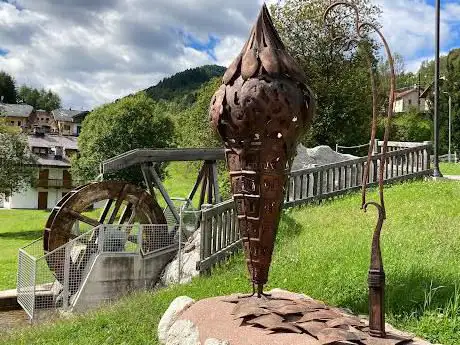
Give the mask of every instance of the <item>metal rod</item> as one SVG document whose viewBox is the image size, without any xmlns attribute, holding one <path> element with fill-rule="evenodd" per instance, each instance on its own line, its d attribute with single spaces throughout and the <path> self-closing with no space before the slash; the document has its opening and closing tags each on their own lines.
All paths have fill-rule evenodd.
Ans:
<svg viewBox="0 0 460 345">
<path fill-rule="evenodd" d="M 182 205 L 180 208 L 179 223 L 179 227 L 178 232 L 179 230 L 178 239 L 179 244 L 178 253 L 178 279 L 177 283 L 180 284 L 181 278 L 181 270 L 182 250 L 182 236 L 183 216 L 183 209 L 185 205 Z"/>
<path fill-rule="evenodd" d="M 433 177 L 443 177 L 439 167 L 439 89 L 440 67 L 440 0 L 436 0 L 436 15 L 435 44 L 436 48 L 435 53 L 435 76 L 434 85 L 435 89 L 434 110 L 433 123 L 434 121 L 434 158 Z"/>
<path fill-rule="evenodd" d="M 449 95 L 449 136 L 448 141 L 449 139 L 448 148 L 448 160 L 450 164 L 451 162 L 451 148 L 452 130 L 452 99 L 450 93 Z"/>
</svg>

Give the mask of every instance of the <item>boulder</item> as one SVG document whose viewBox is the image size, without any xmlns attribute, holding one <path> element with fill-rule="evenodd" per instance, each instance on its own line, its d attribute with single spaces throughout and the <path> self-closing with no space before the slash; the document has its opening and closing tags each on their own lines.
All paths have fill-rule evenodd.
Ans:
<svg viewBox="0 0 460 345">
<path fill-rule="evenodd" d="M 167 338 L 164 344 L 167 345 L 201 345 L 199 338 L 199 334 L 197 329 L 193 322 L 186 320 L 179 320 L 173 324 L 167 333 Z"/>
<path fill-rule="evenodd" d="M 185 296 L 181 296 L 176 298 L 170 305 L 162 317 L 159 323 L 158 328 L 158 339 L 162 344 L 166 344 L 169 334 L 170 329 L 184 311 L 190 307 L 195 301 L 189 297 Z"/>
<path fill-rule="evenodd" d="M 328 146 L 319 146 L 312 148 L 307 148 L 301 144 L 297 148 L 297 153 L 293 162 L 292 167 L 292 171 L 315 167 L 318 166 L 335 163 L 358 158 L 358 157 L 352 155 L 344 154 L 336 152 Z"/>
<path fill-rule="evenodd" d="M 181 261 L 180 266 L 180 281 L 179 278 L 179 255 L 176 256 L 166 267 L 160 279 L 159 285 L 163 286 L 168 286 L 174 284 L 184 284 L 190 282 L 194 276 L 199 275 L 199 271 L 196 268 L 196 264 L 200 259 L 200 230 L 199 228 L 188 240 L 183 249 L 180 257 Z"/>
</svg>

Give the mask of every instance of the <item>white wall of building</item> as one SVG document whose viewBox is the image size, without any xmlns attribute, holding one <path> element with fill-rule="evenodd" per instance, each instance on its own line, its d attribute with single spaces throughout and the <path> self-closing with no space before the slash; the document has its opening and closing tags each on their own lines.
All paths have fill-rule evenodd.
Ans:
<svg viewBox="0 0 460 345">
<path fill-rule="evenodd" d="M 413 91 L 407 94 L 400 98 L 395 101 L 394 110 L 395 113 L 408 112 L 411 108 L 415 108 L 416 110 L 419 105 L 418 91 L 417 90 L 413 90 Z M 424 99 L 420 99 L 420 107 L 419 111 L 422 112 L 427 111 L 428 109 L 427 101 Z"/>
<path fill-rule="evenodd" d="M 64 188 L 36 188 L 28 187 L 28 188 L 18 193 L 14 193 L 13 195 L 9 197 L 7 202 L 5 196 L 3 199 L 3 206 L 1 201 L 0 204 L 0 208 L 13 209 L 38 209 L 38 192 L 48 192 L 47 203 L 47 208 L 52 209 L 62 197 L 64 195 L 71 190 Z M 49 168 L 49 180 L 63 180 L 63 171 L 66 169 L 60 168 Z"/>
<path fill-rule="evenodd" d="M 9 208 L 14 209 L 38 209 L 38 193 L 37 189 L 29 187 L 21 192 L 12 194 L 10 198 Z"/>
</svg>

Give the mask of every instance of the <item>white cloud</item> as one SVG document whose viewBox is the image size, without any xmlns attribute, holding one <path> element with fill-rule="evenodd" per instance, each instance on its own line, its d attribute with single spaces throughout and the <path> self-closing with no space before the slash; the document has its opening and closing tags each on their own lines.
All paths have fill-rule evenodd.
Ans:
<svg viewBox="0 0 460 345">
<path fill-rule="evenodd" d="M 90 108 L 152 85 L 164 77 L 187 68 L 209 63 L 228 65 L 239 52 L 259 11 L 263 0 L 42 0 L 15 0 L 19 7 L 0 0 L 0 49 L 8 51 L 6 56 L 0 56 L 1 68 L 13 74 L 19 84 L 25 83 L 40 87 L 51 88 L 60 94 L 65 106 Z M 434 8 L 421 0 L 373 0 L 385 10 L 382 19 L 384 33 L 389 39 L 392 50 L 402 54 L 406 59 L 408 69 L 415 70 L 418 63 L 433 50 L 434 24 Z M 453 28 L 460 19 L 460 4 L 448 3 L 443 10 L 442 37 L 446 45 L 458 39 L 458 35 Z M 186 45 L 183 33 L 191 35 L 199 42 L 208 42 L 210 35 L 220 39 L 214 50 L 215 61 L 206 53 Z M 280 0 L 268 0 L 266 4 L 276 3 Z"/>
<path fill-rule="evenodd" d="M 388 38 L 390 47 L 392 51 L 400 54 L 405 57 L 407 69 L 411 71 L 417 70 L 421 62 L 425 60 L 434 58 L 435 14 L 435 8 L 422 0 L 375 0 L 374 2 L 382 8 L 383 12 L 382 17 L 383 33 Z M 442 49 L 447 49 L 458 39 L 458 35 L 454 28 L 454 24 L 460 20 L 460 5 L 449 3 L 442 9 L 440 29 Z"/>
<path fill-rule="evenodd" d="M 27 83 L 39 87 L 51 88 L 60 94 L 65 106 L 90 108 L 155 84 L 164 77 L 187 68 L 217 62 L 205 52 L 186 46 L 181 31 L 189 34 L 202 42 L 207 42 L 210 34 L 221 39 L 215 50 L 218 63 L 226 64 L 241 47 L 230 49 L 228 44 L 241 44 L 258 12 L 260 6 L 256 1 L 236 0 L 230 3 L 225 0 L 156 0 L 154 6 L 151 0 L 104 0 L 100 1 L 86 0 L 16 0 L 18 7 L 0 1 L 0 48 L 8 51 L 7 56 L 0 56 L 1 68 L 13 74 L 19 84 Z"/>
</svg>

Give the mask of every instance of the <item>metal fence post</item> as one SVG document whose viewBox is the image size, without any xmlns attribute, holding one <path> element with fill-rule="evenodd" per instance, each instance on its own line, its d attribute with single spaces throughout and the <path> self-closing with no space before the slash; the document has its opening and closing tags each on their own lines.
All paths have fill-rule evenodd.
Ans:
<svg viewBox="0 0 460 345">
<path fill-rule="evenodd" d="M 143 247 L 143 231 L 144 225 L 139 225 L 139 230 L 137 235 L 138 251 L 140 253 L 142 253 Z"/>
<path fill-rule="evenodd" d="M 98 254 L 104 252 L 104 247 L 105 235 L 106 225 L 101 225 L 99 228 L 99 232 L 97 240 L 98 242 Z"/>
<path fill-rule="evenodd" d="M 178 240 L 179 244 L 178 251 L 178 284 L 180 284 L 181 276 L 181 270 L 182 250 L 182 236 L 183 216 L 183 210 L 184 206 L 183 204 L 180 208 L 179 213 L 179 227 L 178 232 L 179 230 L 179 236 Z"/>
<path fill-rule="evenodd" d="M 32 293 L 33 293 L 32 297 L 33 296 L 32 300 L 33 300 L 31 312 L 31 322 L 33 322 L 35 317 L 35 308 L 36 298 L 35 300 L 36 292 L 36 279 L 37 265 L 37 261 L 35 257 L 33 259 L 33 266 L 32 279 L 31 279 L 33 286 Z"/>
<path fill-rule="evenodd" d="M 65 246 L 65 250 L 64 254 L 65 256 L 64 263 L 64 274 L 63 295 L 63 308 L 64 310 L 68 310 L 69 306 L 69 290 L 70 268 L 70 259 L 71 261 L 70 245 Z"/>
</svg>

